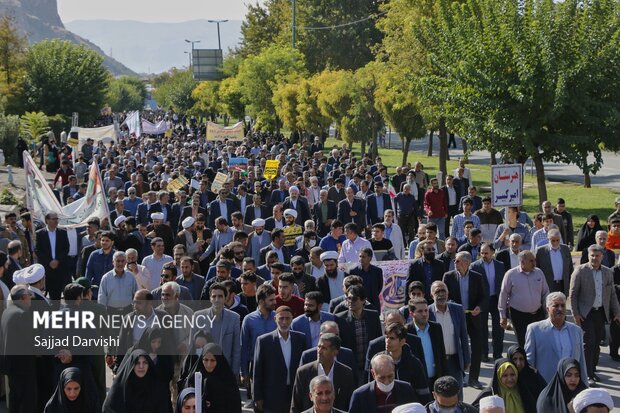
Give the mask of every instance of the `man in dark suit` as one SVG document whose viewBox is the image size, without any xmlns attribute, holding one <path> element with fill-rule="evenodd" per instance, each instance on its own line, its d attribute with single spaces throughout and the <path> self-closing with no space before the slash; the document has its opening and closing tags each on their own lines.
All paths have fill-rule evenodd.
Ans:
<svg viewBox="0 0 620 413">
<path fill-rule="evenodd" d="M 295 381 L 295 375 L 302 353 L 305 349 L 305 339 L 304 334 L 290 330 L 293 317 L 291 309 L 287 306 L 280 306 L 276 311 L 275 319 L 277 326 L 276 331 L 258 337 L 255 349 L 253 369 L 253 398 L 256 410 L 268 412 L 286 412 L 290 411 L 292 396 L 292 388 Z M 290 347 L 288 352 L 283 351 L 284 342 Z"/>
<path fill-rule="evenodd" d="M 384 211 L 387 209 L 392 209 L 391 198 L 387 193 L 384 193 L 384 186 L 382 181 L 374 181 L 374 187 L 375 193 L 369 196 L 366 201 L 367 203 L 367 216 L 368 222 L 371 226 L 377 223 L 382 223 L 384 218 Z"/>
<path fill-rule="evenodd" d="M 173 231 L 178 231 L 180 222 L 183 222 L 180 218 L 182 214 L 184 209 L 187 205 L 187 193 L 183 190 L 178 190 L 175 194 L 176 203 L 175 201 L 171 207 L 171 216 L 169 217 L 170 225 Z"/>
<path fill-rule="evenodd" d="M 337 205 L 332 201 L 328 199 L 328 194 L 327 190 L 321 189 L 319 197 L 319 202 L 315 203 L 312 208 L 312 215 L 316 224 L 317 234 L 323 239 L 330 231 L 331 224 L 337 216 Z"/>
<path fill-rule="evenodd" d="M 260 250 L 260 264 L 262 265 L 266 264 L 266 256 L 269 251 L 273 251 L 277 253 L 278 257 L 278 261 L 284 264 L 289 264 L 291 258 L 290 253 L 288 249 L 284 247 L 285 236 L 282 229 L 275 229 L 271 234 L 271 238 L 272 242 L 268 245 Z"/>
<path fill-rule="evenodd" d="M 184 219 L 191 216 L 196 219 L 199 214 L 202 214 L 206 216 L 207 212 L 206 208 L 203 208 L 200 204 L 201 195 L 199 193 L 195 193 L 192 197 L 192 204 L 182 208 L 178 223 L 180 224 Z M 179 226 L 177 226 L 176 230 L 179 230 Z"/>
<path fill-rule="evenodd" d="M 214 222 L 216 218 L 221 216 L 226 218 L 229 226 L 232 226 L 232 213 L 236 211 L 235 204 L 233 200 L 229 198 L 227 193 L 225 189 L 220 189 L 218 196 L 215 200 L 210 203 L 210 209 L 209 216 L 211 219 L 211 228 L 215 228 Z"/>
<path fill-rule="evenodd" d="M 485 362 L 489 361 L 488 357 L 489 351 L 488 340 L 489 336 L 488 321 L 489 313 L 491 316 L 492 332 L 493 358 L 498 359 L 502 357 L 503 348 L 504 332 L 500 325 L 500 319 L 498 307 L 498 300 L 505 271 L 504 264 L 493 258 L 495 251 L 492 242 L 484 242 L 481 248 L 481 258 L 473 263 L 470 267 L 472 271 L 482 274 L 485 290 L 488 294 L 487 300 L 489 304 L 482 311 L 481 316 L 481 320 L 483 336 L 483 359 Z"/>
<path fill-rule="evenodd" d="M 516 233 L 510 234 L 509 240 L 510 246 L 497 252 L 496 259 L 502 263 L 506 272 L 515 267 L 519 265 L 519 261 L 518 256 L 522 249 L 522 236 Z"/>
<path fill-rule="evenodd" d="M 341 346 L 338 353 L 337 358 L 338 361 L 348 367 L 353 371 L 355 367 L 354 355 L 351 349 Z M 340 337 L 338 324 L 334 321 L 324 321 L 320 327 L 320 337 L 326 334 L 333 334 Z M 300 366 L 317 360 L 318 356 L 318 347 L 314 347 L 304 351 L 300 362 Z"/>
<path fill-rule="evenodd" d="M 114 223 L 116 219 L 120 216 L 129 217 L 131 216 L 129 212 L 124 210 L 124 201 L 122 200 L 119 200 L 115 201 L 115 209 L 110 212 L 110 223 Z"/>
<path fill-rule="evenodd" d="M 58 215 L 53 212 L 45 214 L 46 227 L 41 229 L 36 232 L 36 254 L 38 258 L 38 263 L 44 266 L 46 277 L 46 287 L 51 300 L 60 300 L 63 288 L 67 283 L 71 282 L 70 272 L 67 266 L 69 247 L 69 240 L 66 230 L 58 228 Z"/>
<path fill-rule="evenodd" d="M 273 207 L 277 204 L 282 204 L 285 200 L 287 196 L 286 186 L 286 182 L 283 180 L 278 181 L 279 189 L 273 190 L 271 193 L 270 199 L 270 203 Z"/>
<path fill-rule="evenodd" d="M 155 210 L 150 211 L 153 207 L 157 200 L 157 195 L 155 191 L 148 191 L 148 197 L 147 201 L 142 203 L 138 205 L 137 212 L 137 219 L 139 224 L 148 224 L 150 221 L 150 214 L 153 212 L 159 212 Z"/>
<path fill-rule="evenodd" d="M 426 370 L 426 374 L 428 378 L 429 388 L 433 388 L 434 381 L 447 374 L 447 369 L 446 358 L 443 334 L 441 326 L 437 323 L 429 320 L 428 304 L 425 299 L 420 297 L 409 301 L 409 311 L 413 319 L 411 323 L 407 324 L 407 331 L 421 341 L 423 348 L 423 357 L 425 361 Z M 426 335 L 430 340 L 430 346 L 425 345 L 426 340 L 421 340 L 420 337 Z"/>
<path fill-rule="evenodd" d="M 313 405 L 302 413 L 344 413 L 347 412 L 333 407 L 335 402 L 335 391 L 333 382 L 330 378 L 324 375 L 318 375 L 310 381 L 309 390 L 310 390 L 309 397 Z"/>
<path fill-rule="evenodd" d="M 261 198 L 260 194 L 254 194 L 252 197 L 253 203 L 246 206 L 244 216 L 244 224 L 251 225 L 254 220 L 259 218 L 265 220 L 270 216 L 269 208 L 265 204 L 261 203 Z"/>
<path fill-rule="evenodd" d="M 602 265 L 612 268 L 614 265 L 615 259 L 615 255 L 614 251 L 605 247 L 609 236 L 606 230 L 598 230 L 595 235 L 595 240 L 597 244 L 604 248 L 603 256 Z M 584 264 L 588 262 L 588 251 L 586 247 L 582 252 L 582 255 L 580 260 L 580 264 Z"/>
<path fill-rule="evenodd" d="M 286 225 L 283 214 L 283 209 L 281 204 L 275 204 L 272 209 L 272 215 L 265 219 L 265 230 L 272 233 L 274 229 L 280 229 L 285 227 Z"/>
<path fill-rule="evenodd" d="M 339 327 L 340 333 L 344 346 L 352 349 L 355 355 L 357 368 L 354 372 L 358 383 L 364 382 L 364 362 L 369 342 L 382 335 L 378 311 L 364 309 L 364 303 L 366 299 L 366 294 L 363 285 L 353 285 L 348 288 L 346 294 L 346 300 L 350 310 L 336 314 L 336 321 Z M 363 334 L 360 346 L 357 338 L 358 338 L 360 334 Z M 360 328 L 363 324 L 364 328 Z"/>
<path fill-rule="evenodd" d="M 425 241 L 422 247 L 423 251 L 423 257 L 417 259 L 411 263 L 408 276 L 406 283 L 406 291 L 408 291 L 409 284 L 414 281 L 420 281 L 424 286 L 424 294 L 427 301 L 432 302 L 432 298 L 430 292 L 430 286 L 434 281 L 441 280 L 445 272 L 445 268 L 443 263 L 435 258 L 435 248 L 432 242 L 427 242 Z"/>
<path fill-rule="evenodd" d="M 317 351 L 319 360 L 300 366 L 295 377 L 291 407 L 291 413 L 300 413 L 306 410 L 312 406 L 311 400 L 307 397 L 308 390 L 311 380 L 319 375 L 319 371 L 323 374 L 327 376 L 331 375 L 335 393 L 335 399 L 334 406 L 339 409 L 346 411 L 348 408 L 349 402 L 354 389 L 354 378 L 352 370 L 348 367 L 336 360 L 340 348 L 341 340 L 336 334 L 324 334 L 319 340 Z"/>
<path fill-rule="evenodd" d="M 68 198 L 73 197 L 78 191 L 79 187 L 77 179 L 75 175 L 71 175 L 70 177 L 69 175 L 69 180 L 68 184 L 63 186 L 62 189 L 62 195 L 63 205 L 66 205 L 67 203 Z"/>
<path fill-rule="evenodd" d="M 399 380 L 395 380 L 395 367 L 392 358 L 386 354 L 378 354 L 372 359 L 371 366 L 371 372 L 374 380 L 362 386 L 355 390 L 351 398 L 349 409 L 349 413 L 377 413 L 390 411 L 395 407 L 404 404 L 418 401 L 410 384 Z"/>
<path fill-rule="evenodd" d="M 383 288 L 383 270 L 380 268 L 371 264 L 371 261 L 373 257 L 373 252 L 371 248 L 361 248 L 359 255 L 359 265 L 358 265 L 350 270 L 349 275 L 356 275 L 362 278 L 364 287 L 369 301 L 375 309 L 380 309 L 380 301 L 379 297 Z"/>
<path fill-rule="evenodd" d="M 469 374 L 469 379 L 468 386 L 481 389 L 483 386 L 478 380 L 482 354 L 482 324 L 480 315 L 482 311 L 488 304 L 483 278 L 481 274 L 473 271 L 469 268 L 472 262 L 471 255 L 467 252 L 458 252 L 455 261 L 456 270 L 444 274 L 443 281 L 447 286 L 453 300 L 457 303 L 462 304 L 466 314 L 467 329 L 471 344 L 471 355 L 472 361 Z"/>
<path fill-rule="evenodd" d="M 344 224 L 352 222 L 356 223 L 359 228 L 366 228 L 366 204 L 364 200 L 354 197 L 354 192 L 351 187 L 347 187 L 345 191 L 346 198 L 342 200 L 338 203 L 337 215 L 337 219 Z"/>
<path fill-rule="evenodd" d="M 288 209 L 292 209 L 297 211 L 297 216 L 294 222 L 302 226 L 304 225 L 305 221 L 311 219 L 310 210 L 307 199 L 305 197 L 301 197 L 299 189 L 297 186 L 291 186 L 289 190 L 289 197 L 286 198 L 282 206 L 284 210 Z"/>
<path fill-rule="evenodd" d="M 445 267 L 445 272 L 454 270 L 454 261 L 458 247 L 458 240 L 454 237 L 450 237 L 452 236 L 446 238 L 444 245 L 446 250 L 440 254 L 436 257 L 439 261 L 443 262 Z"/>
<path fill-rule="evenodd" d="M 559 230 L 552 229 L 548 231 L 547 236 L 549 243 L 537 248 L 536 253 L 536 264 L 544 273 L 550 292 L 559 291 L 568 294 L 570 283 L 570 276 L 573 271 L 573 263 L 570 250 L 568 246 L 561 243 L 561 235 Z"/>
</svg>

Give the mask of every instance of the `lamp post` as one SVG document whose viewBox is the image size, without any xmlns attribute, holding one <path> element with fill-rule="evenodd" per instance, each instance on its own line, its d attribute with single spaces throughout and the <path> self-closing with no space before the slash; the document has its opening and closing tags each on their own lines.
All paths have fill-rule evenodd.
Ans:
<svg viewBox="0 0 620 413">
<path fill-rule="evenodd" d="M 218 49 L 221 50 L 220 28 L 220 23 L 223 23 L 228 22 L 228 19 L 223 19 L 225 20 L 208 20 L 209 23 L 216 23 L 217 27 L 218 41 Z"/>
<path fill-rule="evenodd" d="M 188 55 L 188 61 L 189 63 L 188 68 L 191 68 L 192 60 L 192 53 L 187 51 L 183 51 L 185 52 L 183 53 Z"/>
<path fill-rule="evenodd" d="M 193 64 L 191 64 L 193 56 L 194 44 L 196 43 L 200 43 L 200 40 L 191 40 L 185 39 L 185 42 L 191 44 L 190 64 L 190 69 L 192 65 Z"/>
</svg>

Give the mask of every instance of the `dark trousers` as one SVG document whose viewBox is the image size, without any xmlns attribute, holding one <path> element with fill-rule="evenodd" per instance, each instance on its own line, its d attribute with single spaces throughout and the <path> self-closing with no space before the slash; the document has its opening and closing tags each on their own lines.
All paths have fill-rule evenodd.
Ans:
<svg viewBox="0 0 620 413">
<path fill-rule="evenodd" d="M 448 135 L 450 136 L 449 137 L 448 148 L 452 148 L 456 149 L 457 147 L 455 136 L 456 135 L 452 133 Z"/>
<path fill-rule="evenodd" d="M 532 314 L 532 313 L 521 312 L 511 307 L 510 310 L 510 316 L 512 323 L 519 346 L 524 347 L 525 345 L 525 338 L 527 327 L 530 324 L 544 319 L 544 311 L 542 307 L 536 312 Z"/>
<path fill-rule="evenodd" d="M 557 281 L 554 280 L 553 283 L 552 287 L 551 285 L 550 288 L 551 292 L 564 292 L 564 284 L 563 280 Z"/>
<path fill-rule="evenodd" d="M 610 326 L 610 355 L 616 356 L 620 353 L 618 353 L 620 346 L 620 324 L 614 321 L 611 321 Z"/>
<path fill-rule="evenodd" d="M 459 401 L 463 401 L 463 379 L 464 373 L 460 365 L 459 360 L 458 354 L 453 355 L 448 355 L 446 364 L 447 368 L 446 375 L 453 377 L 458 382 L 459 386 Z"/>
<path fill-rule="evenodd" d="M 417 233 L 418 226 L 418 222 L 416 214 L 413 213 L 409 214 L 398 214 L 398 225 L 401 227 L 403 235 L 404 245 L 408 245 L 408 241 L 409 242 L 414 239 Z"/>
<path fill-rule="evenodd" d="M 492 295 L 489 299 L 488 311 L 483 311 L 481 314 L 482 328 L 481 327 L 483 344 L 483 355 L 488 356 L 489 354 L 489 332 L 488 323 L 489 313 L 491 316 L 491 328 L 492 344 L 493 358 L 497 359 L 502 357 L 503 349 L 504 331 L 501 327 L 500 322 L 500 317 L 498 307 L 498 295 Z"/>
<path fill-rule="evenodd" d="M 481 317 L 481 313 L 477 316 L 472 316 L 471 313 L 466 313 L 466 323 L 468 335 L 470 339 L 471 355 L 471 363 L 469 371 L 469 380 L 478 380 L 480 372 L 482 353 L 482 338 Z"/>
<path fill-rule="evenodd" d="M 600 343 L 603 339 L 605 334 L 605 319 L 604 310 L 601 306 L 598 310 L 592 309 L 588 314 L 581 326 L 584 331 L 584 349 L 586 364 L 586 370 L 590 379 L 591 379 L 598 363 L 600 351 Z"/>
</svg>

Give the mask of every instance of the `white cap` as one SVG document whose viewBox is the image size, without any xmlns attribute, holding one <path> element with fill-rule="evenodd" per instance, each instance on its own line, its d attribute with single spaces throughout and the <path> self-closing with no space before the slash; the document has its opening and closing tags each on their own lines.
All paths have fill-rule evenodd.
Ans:
<svg viewBox="0 0 620 413">
<path fill-rule="evenodd" d="M 592 388 L 581 391 L 573 400 L 573 407 L 575 412 L 579 413 L 587 407 L 594 404 L 602 404 L 606 406 L 611 410 L 613 409 L 614 405 L 613 401 L 609 393 L 605 389 L 597 388 Z"/>
<path fill-rule="evenodd" d="M 254 219 L 251 224 L 254 227 L 264 227 L 265 225 L 265 220 L 260 218 L 256 218 L 258 219 Z"/>
<path fill-rule="evenodd" d="M 25 268 L 21 269 L 17 271 L 13 274 L 13 282 L 16 284 L 34 284 L 41 280 L 41 279 L 45 277 L 45 270 L 42 265 L 37 263 Z"/>
<path fill-rule="evenodd" d="M 293 192 L 291 191 L 295 191 L 299 192 L 299 188 L 296 186 L 294 185 L 289 188 L 289 193 Z"/>
<path fill-rule="evenodd" d="M 119 225 L 127 220 L 127 217 L 123 215 L 119 215 L 114 221 L 114 226 L 118 227 Z"/>
<path fill-rule="evenodd" d="M 290 215 L 294 217 L 295 218 L 297 218 L 298 214 L 296 210 L 289 208 L 284 211 L 284 215 Z"/>
<path fill-rule="evenodd" d="M 425 413 L 427 412 L 424 406 L 418 403 L 410 403 L 399 406 L 398 406 L 392 410 L 392 413 Z"/>
<path fill-rule="evenodd" d="M 186 229 L 191 227 L 195 222 L 195 220 L 194 218 L 190 216 L 191 217 L 186 217 L 182 222 L 182 227 Z"/>
<path fill-rule="evenodd" d="M 484 408 L 495 408 L 499 407 L 500 408 L 505 409 L 505 405 L 504 400 L 500 397 L 496 395 L 491 395 L 493 396 L 488 396 L 481 399 L 479 403 L 479 409 L 481 410 Z"/>
<path fill-rule="evenodd" d="M 339 255 L 338 254 L 337 252 L 333 251 L 329 251 L 322 253 L 320 256 L 321 261 L 330 260 L 338 260 Z"/>
<path fill-rule="evenodd" d="M 156 220 L 163 220 L 164 218 L 164 214 L 161 212 L 155 212 L 150 215 L 151 219 Z"/>
</svg>

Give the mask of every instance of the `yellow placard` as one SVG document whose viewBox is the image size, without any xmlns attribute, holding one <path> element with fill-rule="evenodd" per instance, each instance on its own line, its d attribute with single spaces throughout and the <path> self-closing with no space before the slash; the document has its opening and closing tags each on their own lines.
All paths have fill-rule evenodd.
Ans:
<svg viewBox="0 0 620 413">
<path fill-rule="evenodd" d="M 275 178 L 278 174 L 280 161 L 278 160 L 267 160 L 265 166 L 264 175 L 266 179 L 271 180 Z"/>
<path fill-rule="evenodd" d="M 67 144 L 71 146 L 78 146 L 79 142 L 79 140 L 74 138 L 71 138 L 67 139 Z"/>
<path fill-rule="evenodd" d="M 175 192 L 180 189 L 187 185 L 189 181 L 188 180 L 185 176 L 179 176 L 179 177 L 168 183 L 167 190 L 171 192 Z"/>
<path fill-rule="evenodd" d="M 164 135 L 167 138 L 171 138 L 173 133 L 172 129 L 167 129 Z"/>
<path fill-rule="evenodd" d="M 239 122 L 232 126 L 228 127 L 224 127 L 212 122 L 208 122 L 206 132 L 206 141 L 222 141 L 226 140 L 235 142 L 236 141 L 243 141 L 244 137 L 244 132 L 243 123 Z"/>
<path fill-rule="evenodd" d="M 228 178 L 229 177 L 225 174 L 220 172 L 218 172 L 213 182 L 211 187 L 211 191 L 215 193 L 218 193 L 220 189 L 221 189 Z"/>
</svg>

